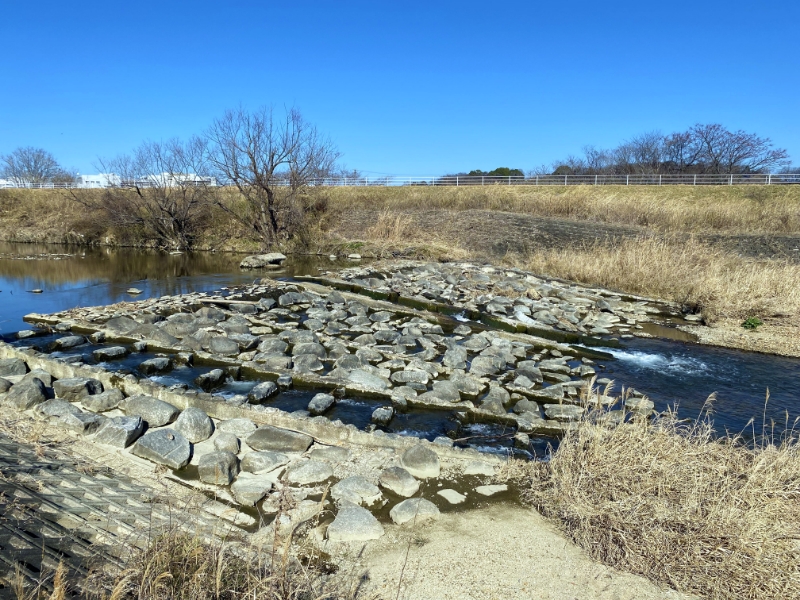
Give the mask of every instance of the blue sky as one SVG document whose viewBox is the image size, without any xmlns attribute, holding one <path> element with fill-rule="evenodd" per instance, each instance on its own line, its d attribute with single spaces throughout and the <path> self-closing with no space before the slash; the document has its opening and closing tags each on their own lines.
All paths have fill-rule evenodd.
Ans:
<svg viewBox="0 0 800 600">
<path fill-rule="evenodd" d="M 348 166 L 370 174 L 423 175 L 505 166 L 529 169 L 579 151 L 586 143 L 607 148 L 643 131 L 679 131 L 699 122 L 715 122 L 770 138 L 800 165 L 800 34 L 800 2 L 680 1 L 668 3 L 622 2 L 426 2 L 202 1 L 73 2 L 7 0 L 0 10 L 0 154 L 27 145 L 47 148 L 67 167 L 91 173 L 98 158 L 129 151 L 144 140 L 159 140 L 199 133 L 228 107 L 294 106 L 334 140 Z"/>
</svg>

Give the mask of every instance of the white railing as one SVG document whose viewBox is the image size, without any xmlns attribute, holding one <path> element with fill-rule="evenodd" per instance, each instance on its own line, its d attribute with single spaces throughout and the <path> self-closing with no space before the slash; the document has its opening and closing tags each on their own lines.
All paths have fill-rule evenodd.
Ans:
<svg viewBox="0 0 800 600">
<path fill-rule="evenodd" d="M 593 185 L 649 186 L 670 185 L 706 186 L 711 185 L 773 185 L 800 184 L 800 174 L 752 174 L 641 174 L 619 175 L 545 175 L 524 177 L 520 176 L 435 176 L 401 177 L 394 176 L 380 177 L 330 177 L 313 179 L 310 185 L 335 187 L 346 186 L 473 186 L 498 185 L 552 186 Z M 57 189 L 70 189 L 88 187 L 80 184 L 64 183 L 41 183 L 17 184 L 5 181 L 0 184 L 0 188 Z M 288 182 L 279 182 L 275 185 L 289 185 Z M 226 185 L 221 180 L 218 185 Z"/>
</svg>

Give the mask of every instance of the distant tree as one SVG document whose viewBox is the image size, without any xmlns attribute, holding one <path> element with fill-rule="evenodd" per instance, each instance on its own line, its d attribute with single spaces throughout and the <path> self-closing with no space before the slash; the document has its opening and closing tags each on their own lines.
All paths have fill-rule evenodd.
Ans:
<svg viewBox="0 0 800 600">
<path fill-rule="evenodd" d="M 334 171 L 339 154 L 332 142 L 304 119 L 298 110 L 292 109 L 276 116 L 272 108 L 267 107 L 251 112 L 242 108 L 228 111 L 213 123 L 205 135 L 209 145 L 209 158 L 220 178 L 236 187 L 242 196 L 243 202 L 237 203 L 218 202 L 220 207 L 257 235 L 263 247 L 267 248 L 300 232 L 310 217 L 324 209 L 324 201 L 315 195 L 310 185 L 315 179 L 330 176 Z"/>
<path fill-rule="evenodd" d="M 121 230 L 135 230 L 159 247 L 180 250 L 191 248 L 206 218 L 216 192 L 215 181 L 208 176 L 210 169 L 207 159 L 206 141 L 195 136 L 186 142 L 175 139 L 165 142 L 145 142 L 131 153 L 111 159 L 100 159 L 98 166 L 102 172 L 112 174 L 109 178 L 111 185 L 98 195 L 95 190 L 73 190 L 71 195 L 88 208 L 101 211 L 108 224 Z"/>
<path fill-rule="evenodd" d="M 705 172 L 712 173 L 759 172 L 782 167 L 790 163 L 788 153 L 785 149 L 773 149 L 770 138 L 761 138 L 754 134 L 747 133 L 741 130 L 732 132 L 717 124 L 705 125 L 697 124 L 689 132 Z"/>
<path fill-rule="evenodd" d="M 7 179 L 20 186 L 33 184 L 56 183 L 64 183 L 71 182 L 73 178 L 58 162 L 51 153 L 41 148 L 27 147 L 21 147 L 16 149 L 9 154 L 0 156 L 0 177 Z"/>
<path fill-rule="evenodd" d="M 524 177 L 524 172 L 520 169 L 513 169 L 506 167 L 499 167 L 491 171 L 485 172 L 481 170 L 473 170 L 466 174 L 469 176 L 479 176 L 502 177 Z"/>
</svg>

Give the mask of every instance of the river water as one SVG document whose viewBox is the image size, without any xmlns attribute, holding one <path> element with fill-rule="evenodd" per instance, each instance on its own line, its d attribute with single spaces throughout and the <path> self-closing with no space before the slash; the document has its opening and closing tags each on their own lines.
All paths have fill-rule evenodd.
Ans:
<svg viewBox="0 0 800 600">
<path fill-rule="evenodd" d="M 242 271 L 237 267 L 242 255 L 225 253 L 195 253 L 169 254 L 143 250 L 99 248 L 76 248 L 39 244 L 12 244 L 0 242 L 0 337 L 31 327 L 21 319 L 28 312 L 50 313 L 78 306 L 103 305 L 121 301 L 215 289 L 251 282 L 262 275 Z M 623 341 L 619 348 L 598 348 L 614 357 L 596 360 L 598 376 L 614 379 L 616 392 L 623 386 L 635 388 L 647 394 L 661 411 L 675 405 L 681 417 L 696 418 L 702 414 L 709 394 L 717 394 L 710 406 L 717 431 L 761 433 L 763 425 L 779 434 L 800 415 L 800 360 L 712 347 L 676 341 L 637 338 Z M 315 275 L 320 267 L 329 268 L 344 265 L 328 259 L 293 257 L 280 272 L 271 273 L 276 277 Z M 133 297 L 125 291 L 132 286 L 142 290 L 142 294 Z M 408 430 L 416 430 L 415 423 L 407 423 Z M 770 401 L 764 405 L 768 389 Z M 298 405 L 308 400 L 298 397 Z M 43 293 L 30 293 L 40 288 Z"/>
</svg>

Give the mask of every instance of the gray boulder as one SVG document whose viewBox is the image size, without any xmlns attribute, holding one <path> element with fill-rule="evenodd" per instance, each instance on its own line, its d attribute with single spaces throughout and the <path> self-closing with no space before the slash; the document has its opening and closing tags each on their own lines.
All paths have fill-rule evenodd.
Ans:
<svg viewBox="0 0 800 600">
<path fill-rule="evenodd" d="M 180 469 L 187 465 L 191 456 L 191 443 L 179 433 L 171 429 L 163 429 L 149 432 L 137 440 L 131 449 L 132 454 L 173 469 Z"/>
<path fill-rule="evenodd" d="M 261 500 L 271 491 L 273 484 L 271 480 L 265 478 L 255 477 L 244 477 L 240 474 L 231 485 L 230 490 L 239 505 L 248 506 L 253 506 Z"/>
<path fill-rule="evenodd" d="M 35 415 L 46 417 L 59 417 L 68 414 L 74 414 L 79 413 L 82 411 L 65 400 L 59 399 L 50 399 L 35 406 L 33 410 Z"/>
<path fill-rule="evenodd" d="M 0 377 L 0 394 L 7 392 L 12 386 L 11 382 L 5 379 Z"/>
<path fill-rule="evenodd" d="M 370 483 L 364 476 L 354 475 L 341 480 L 330 489 L 332 499 L 338 502 L 348 502 L 359 505 L 372 506 L 381 500 L 382 494 L 378 487 Z"/>
<path fill-rule="evenodd" d="M 13 386 L 6 394 L 5 403 L 18 410 L 27 410 L 38 404 L 44 402 L 47 398 L 46 389 L 42 381 L 36 377 L 30 380 L 21 382 Z"/>
<path fill-rule="evenodd" d="M 214 430 L 214 426 L 212 421 L 205 411 L 195 407 L 188 407 L 180 413 L 173 426 L 176 431 L 177 431 L 192 443 L 197 443 L 208 439 L 212 434 Z"/>
<path fill-rule="evenodd" d="M 403 497 L 410 497 L 418 492 L 420 485 L 419 481 L 412 476 L 407 470 L 401 467 L 391 467 L 386 469 L 381 473 L 379 481 L 380 486 L 391 491 L 396 494 Z"/>
<path fill-rule="evenodd" d="M 201 456 L 198 465 L 198 473 L 201 481 L 211 484 L 220 485 L 229 485 L 234 479 L 239 472 L 239 461 L 236 455 L 230 452 L 224 451 L 217 451 Z"/>
<path fill-rule="evenodd" d="M 311 485 L 323 482 L 332 477 L 333 477 L 333 470 L 329 463 L 323 461 L 311 460 L 307 460 L 290 466 L 287 471 L 286 478 L 289 483 L 300 485 Z"/>
<path fill-rule="evenodd" d="M 377 539 L 384 535 L 384 528 L 373 515 L 370 511 L 359 506 L 351 504 L 341 507 L 336 517 L 327 530 L 327 538 L 333 542 L 359 542 Z"/>
<path fill-rule="evenodd" d="M 222 421 L 217 425 L 217 428 L 220 432 L 231 433 L 241 438 L 253 432 L 258 428 L 252 420 L 244 418 L 235 418 Z"/>
<path fill-rule="evenodd" d="M 417 524 L 430 519 L 437 519 L 440 515 L 439 509 L 431 502 L 423 498 L 412 498 L 403 501 L 393 507 L 390 511 L 390 517 L 394 523 L 401 525 L 408 523 Z"/>
<path fill-rule="evenodd" d="M 94 437 L 94 441 L 100 443 L 122 448 L 128 447 L 140 437 L 144 430 L 144 422 L 141 417 L 137 416 L 133 417 L 121 416 L 107 419 L 98 429 Z"/>
<path fill-rule="evenodd" d="M 240 268 L 245 269 L 257 269 L 275 267 L 279 266 L 286 260 L 286 256 L 280 253 L 266 253 L 266 254 L 246 256 L 240 263 Z"/>
<path fill-rule="evenodd" d="M 213 336 L 207 344 L 207 348 L 210 352 L 224 356 L 233 356 L 238 355 L 240 351 L 239 344 L 235 341 L 225 336 Z"/>
<path fill-rule="evenodd" d="M 388 426 L 394 416 L 394 408 L 390 406 L 385 407 L 380 407 L 376 409 L 373 412 L 371 416 L 371 422 L 377 425 L 382 426 Z"/>
<path fill-rule="evenodd" d="M 324 446 L 316 445 L 311 449 L 310 458 L 322 460 L 334 464 L 338 464 L 346 461 L 350 456 L 349 450 L 345 448 L 336 446 Z"/>
<path fill-rule="evenodd" d="M 268 473 L 288 464 L 290 459 L 287 455 L 282 453 L 269 451 L 256 451 L 245 454 L 241 462 L 241 469 L 246 472 L 257 475 Z"/>
<path fill-rule="evenodd" d="M 53 387 L 56 397 L 63 399 L 69 402 L 75 402 L 83 400 L 85 397 L 103 392 L 103 385 L 98 379 L 84 378 L 66 378 L 53 381 Z"/>
<path fill-rule="evenodd" d="M 404 452 L 401 458 L 401 464 L 409 473 L 415 477 L 423 479 L 439 477 L 440 472 L 440 463 L 437 453 L 421 444 L 417 444 Z"/>
<path fill-rule="evenodd" d="M 98 394 L 90 395 L 82 398 L 80 401 L 83 407 L 94 412 L 104 412 L 116 408 L 124 399 L 123 393 L 118 389 L 113 388 Z"/>
<path fill-rule="evenodd" d="M 222 451 L 226 451 L 238 454 L 240 450 L 240 442 L 237 436 L 232 433 L 223 432 L 218 434 L 214 441 L 214 446 L 216 450 Z"/>
<path fill-rule="evenodd" d="M 194 383 L 204 390 L 208 391 L 223 384 L 227 377 L 227 373 L 222 369 L 214 369 L 206 373 L 202 374 L 195 379 Z"/>
<path fill-rule="evenodd" d="M 22 360 L 18 358 L 8 358 L 6 359 L 0 359 L 0 377 L 24 375 L 28 371 L 26 363 Z"/>
<path fill-rule="evenodd" d="M 454 346 L 447 350 L 444 355 L 442 362 L 445 366 L 455 369 L 466 369 L 467 354 L 467 350 L 460 346 Z"/>
<path fill-rule="evenodd" d="M 260 383 L 253 388 L 248 395 L 249 401 L 253 403 L 260 403 L 278 394 L 279 390 L 277 384 L 271 381 L 266 381 L 261 383 Z"/>
<path fill-rule="evenodd" d="M 293 370 L 299 372 L 307 372 L 320 371 L 324 370 L 324 366 L 316 355 L 312 354 L 301 354 L 293 357 L 292 361 L 293 363 Z"/>
<path fill-rule="evenodd" d="M 20 382 L 28 381 L 34 378 L 38 378 L 43 382 L 46 387 L 51 387 L 54 380 L 53 379 L 52 375 L 48 372 L 38 368 L 36 368 L 24 375 Z"/>
<path fill-rule="evenodd" d="M 580 406 L 564 404 L 546 404 L 543 406 L 546 418 L 564 422 L 580 420 L 584 414 L 584 408 Z"/>
<path fill-rule="evenodd" d="M 70 336 L 66 336 L 55 340 L 54 345 L 57 349 L 67 349 L 75 347 L 86 343 L 86 338 L 82 336 L 76 335 L 72 335 Z"/>
<path fill-rule="evenodd" d="M 168 371 L 172 368 L 172 361 L 166 357 L 158 357 L 146 360 L 139 364 L 138 369 L 142 374 L 147 375 L 156 374 Z"/>
<path fill-rule="evenodd" d="M 313 397 L 308 406 L 308 410 L 311 415 L 314 416 L 322 415 L 328 411 L 335 403 L 334 397 L 329 394 L 319 393 Z"/>
<path fill-rule="evenodd" d="M 447 380 L 443 380 L 441 381 L 434 381 L 432 388 L 433 388 L 432 393 L 441 399 L 451 402 L 460 402 L 460 393 L 458 387 L 454 382 Z"/>
<path fill-rule="evenodd" d="M 247 437 L 247 444 L 255 450 L 270 450 L 282 452 L 304 452 L 310 447 L 313 442 L 313 438 L 305 434 L 284 429 L 268 425 L 263 425 Z"/>
<path fill-rule="evenodd" d="M 357 369 L 350 372 L 347 377 L 349 381 L 365 388 L 369 389 L 382 391 L 389 387 L 385 380 L 378 376 L 361 369 Z"/>
<path fill-rule="evenodd" d="M 179 409 L 173 405 L 150 396 L 142 395 L 130 397 L 120 403 L 119 407 L 129 416 L 136 415 L 141 416 L 147 423 L 151 427 L 160 427 L 173 422 L 177 418 L 180 413 Z"/>
<path fill-rule="evenodd" d="M 56 419 L 55 424 L 72 432 L 82 435 L 87 435 L 96 432 L 99 428 L 107 419 L 106 417 L 92 413 L 88 413 L 80 412 L 64 414 Z"/>
</svg>

